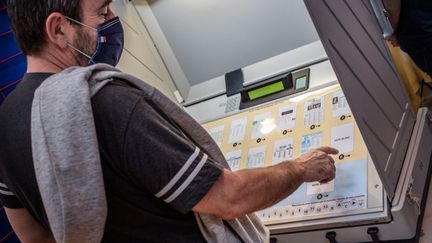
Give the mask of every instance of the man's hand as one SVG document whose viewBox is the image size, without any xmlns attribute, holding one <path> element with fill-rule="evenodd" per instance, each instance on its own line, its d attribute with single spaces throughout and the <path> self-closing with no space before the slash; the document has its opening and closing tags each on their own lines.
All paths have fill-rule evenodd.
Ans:
<svg viewBox="0 0 432 243">
<path fill-rule="evenodd" d="M 334 159 L 329 155 L 334 154 L 338 154 L 338 150 L 330 147 L 320 147 L 309 152 L 301 156 L 293 161 L 292 163 L 296 163 L 302 168 L 303 172 L 303 182 L 309 182 L 318 181 L 324 183 L 328 182 L 334 179 L 336 170 L 335 163 Z"/>
<path fill-rule="evenodd" d="M 397 38 L 396 34 L 394 34 L 388 38 L 387 37 L 387 41 L 388 41 L 390 42 L 392 46 L 397 47 L 399 47 L 400 46 L 398 41 Z"/>
<path fill-rule="evenodd" d="M 303 155 L 295 160 L 283 162 L 274 166 L 262 168 L 241 170 L 236 172 L 225 170 L 207 194 L 193 209 L 195 212 L 208 213 L 228 220 L 249 213 L 269 207 L 290 195 L 304 182 L 320 181 L 324 183 L 333 180 L 335 176 L 335 170 L 334 161 L 329 154 L 338 154 L 337 150 L 330 147 L 321 147 Z"/>
</svg>

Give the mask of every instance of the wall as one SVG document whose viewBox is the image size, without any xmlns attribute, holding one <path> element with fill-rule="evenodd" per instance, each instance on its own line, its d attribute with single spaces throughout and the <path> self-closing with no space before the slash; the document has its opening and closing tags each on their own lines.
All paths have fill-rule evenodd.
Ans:
<svg viewBox="0 0 432 243">
<path fill-rule="evenodd" d="M 176 89 L 166 68 L 152 40 L 136 10 L 132 2 L 124 0 L 113 1 L 111 6 L 116 15 L 120 17 L 125 33 L 125 47 L 120 62 L 117 67 L 123 71 L 139 78 L 151 85 L 157 88 L 174 101 L 175 99 L 174 92 Z"/>
</svg>

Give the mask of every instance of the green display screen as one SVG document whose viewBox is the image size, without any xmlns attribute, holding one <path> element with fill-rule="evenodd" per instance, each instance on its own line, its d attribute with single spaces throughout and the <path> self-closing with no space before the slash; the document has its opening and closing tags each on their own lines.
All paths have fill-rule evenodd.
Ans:
<svg viewBox="0 0 432 243">
<path fill-rule="evenodd" d="M 259 98 L 284 90 L 284 86 L 282 81 L 281 81 L 262 87 L 258 88 L 254 90 L 248 91 L 248 95 L 250 100 L 253 100 Z"/>
</svg>

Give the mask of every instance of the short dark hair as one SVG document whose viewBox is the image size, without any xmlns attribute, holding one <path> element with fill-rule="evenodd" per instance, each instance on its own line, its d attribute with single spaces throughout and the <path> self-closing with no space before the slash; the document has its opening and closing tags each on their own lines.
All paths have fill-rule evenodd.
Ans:
<svg viewBox="0 0 432 243">
<path fill-rule="evenodd" d="M 48 17 L 51 13 L 57 12 L 74 19 L 81 21 L 81 0 L 8 0 L 7 6 L 9 19 L 11 23 L 12 29 L 16 39 L 25 55 L 38 54 L 45 43 L 44 25 Z"/>
</svg>

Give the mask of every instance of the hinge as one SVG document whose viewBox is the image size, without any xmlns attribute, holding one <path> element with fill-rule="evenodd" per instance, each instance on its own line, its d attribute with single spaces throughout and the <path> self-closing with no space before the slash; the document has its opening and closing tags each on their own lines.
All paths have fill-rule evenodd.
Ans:
<svg viewBox="0 0 432 243">
<path fill-rule="evenodd" d="M 181 95 L 179 91 L 177 90 L 173 92 L 173 93 L 179 104 L 183 103 L 184 101 L 184 100 Z"/>
<path fill-rule="evenodd" d="M 427 124 L 430 125 L 432 124 L 432 111 L 428 109 L 428 112 L 426 114 Z"/>
<path fill-rule="evenodd" d="M 421 198 L 417 197 L 413 195 L 413 190 L 414 178 L 411 178 L 408 189 L 407 190 L 407 197 L 408 203 L 413 204 L 417 212 L 418 215 L 422 214 L 421 213 Z"/>
</svg>

